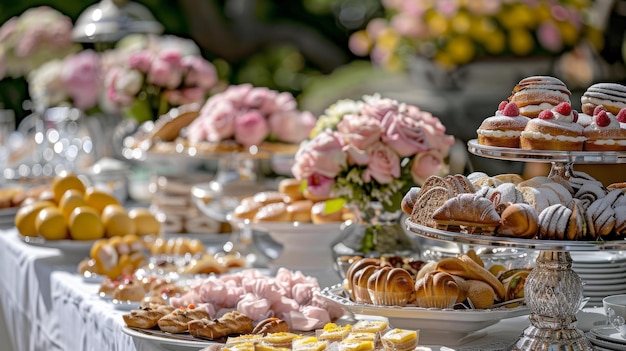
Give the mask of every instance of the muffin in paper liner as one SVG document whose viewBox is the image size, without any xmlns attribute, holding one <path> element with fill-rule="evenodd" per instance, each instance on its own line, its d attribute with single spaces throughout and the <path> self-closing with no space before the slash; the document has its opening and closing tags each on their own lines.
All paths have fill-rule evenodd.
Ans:
<svg viewBox="0 0 626 351">
<path fill-rule="evenodd" d="M 372 300 L 372 304 L 376 305 L 389 306 L 405 306 L 410 303 L 413 295 L 412 291 L 402 292 L 385 292 L 368 289 L 370 298 Z"/>
<path fill-rule="evenodd" d="M 443 296 L 432 296 L 420 297 L 416 298 L 415 303 L 418 307 L 431 308 L 439 308 L 443 309 L 452 308 L 455 304 L 457 299 L 457 295 L 445 295 Z"/>
</svg>

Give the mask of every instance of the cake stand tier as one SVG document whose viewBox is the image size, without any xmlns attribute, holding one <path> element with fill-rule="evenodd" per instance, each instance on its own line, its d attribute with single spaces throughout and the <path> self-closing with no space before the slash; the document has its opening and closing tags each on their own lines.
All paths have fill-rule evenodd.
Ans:
<svg viewBox="0 0 626 351">
<path fill-rule="evenodd" d="M 527 279 L 524 289 L 525 300 L 531 311 L 530 318 L 531 325 L 526 328 L 518 340 L 511 346 L 510 350 L 595 350 L 582 331 L 576 328 L 577 321 L 575 316 L 583 299 L 583 281 L 572 269 L 572 259 L 569 251 L 590 251 L 626 249 L 626 240 L 604 241 L 570 241 L 523 239 L 451 232 L 424 226 L 407 219 L 406 223 L 409 231 L 421 237 L 464 244 L 488 246 L 505 246 L 540 250 L 535 267 Z"/>
<path fill-rule="evenodd" d="M 583 164 L 611 164 L 626 163 L 626 152 L 614 151 L 568 151 L 546 150 L 527 150 L 516 148 L 497 147 L 482 145 L 478 143 L 477 139 L 473 139 L 467 142 L 468 147 L 468 151 L 475 155 L 501 160 L 529 162 Z"/>
</svg>

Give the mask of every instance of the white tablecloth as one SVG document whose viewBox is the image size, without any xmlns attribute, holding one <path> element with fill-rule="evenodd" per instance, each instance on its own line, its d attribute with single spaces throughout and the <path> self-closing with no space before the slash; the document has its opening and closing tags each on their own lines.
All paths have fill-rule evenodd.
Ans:
<svg viewBox="0 0 626 351">
<path fill-rule="evenodd" d="M 78 257 L 65 257 L 59 250 L 36 247 L 22 242 L 14 229 L 0 231 L 0 305 L 0 350 L 5 351 L 56 350 L 107 351 L 164 350 L 153 343 L 135 340 L 122 332 L 123 322 L 121 316 L 124 312 L 115 310 L 110 303 L 100 299 L 97 295 L 98 285 L 86 282 L 75 272 Z M 517 339 L 523 330 L 529 323 L 527 315 L 505 320 L 471 335 L 460 342 L 454 341 L 452 346 L 449 340 L 438 340 L 437 344 L 447 344 L 460 351 L 495 350 L 503 350 Z M 590 328 L 590 323 L 602 319 L 601 309 L 587 309 L 584 316 L 586 328 Z M 1 331 L 3 322 L 8 329 L 9 341 L 3 336 Z"/>
</svg>

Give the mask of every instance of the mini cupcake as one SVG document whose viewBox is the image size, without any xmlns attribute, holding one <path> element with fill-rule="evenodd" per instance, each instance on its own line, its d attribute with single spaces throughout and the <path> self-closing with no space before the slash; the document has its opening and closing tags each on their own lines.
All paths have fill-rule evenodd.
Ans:
<svg viewBox="0 0 626 351">
<path fill-rule="evenodd" d="M 530 118 L 521 115 L 517 104 L 513 102 L 502 101 L 499 106 L 494 116 L 486 118 L 481 124 L 477 131 L 478 139 L 478 144 L 484 145 L 502 147 L 519 148 L 520 144 L 520 136 L 530 119 Z"/>
<path fill-rule="evenodd" d="M 411 301 L 414 291 L 414 280 L 410 273 L 406 270 L 401 268 L 393 268 L 389 266 L 385 266 L 380 268 L 369 277 L 367 287 L 372 303 L 376 305 L 395 306 L 405 306 Z"/>
<path fill-rule="evenodd" d="M 420 307 L 431 308 L 442 308 L 440 309 L 452 308 L 461 292 L 459 285 L 451 275 L 447 273 L 439 271 L 434 271 L 428 273 L 416 281 L 415 286 L 415 295 L 416 305 Z"/>
</svg>

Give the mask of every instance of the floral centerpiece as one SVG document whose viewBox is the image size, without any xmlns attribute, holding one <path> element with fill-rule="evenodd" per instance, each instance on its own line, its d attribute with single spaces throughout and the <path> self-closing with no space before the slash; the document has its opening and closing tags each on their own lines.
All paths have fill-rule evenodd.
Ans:
<svg viewBox="0 0 626 351">
<path fill-rule="evenodd" d="M 341 200 L 333 206 L 342 206 L 346 203 L 359 212 L 359 217 L 366 222 L 379 212 L 399 213 L 402 198 L 411 187 L 421 184 L 429 176 L 447 174 L 446 158 L 455 138 L 446 134 L 444 126 L 438 118 L 414 105 L 374 95 L 364 96 L 362 100 L 341 100 L 330 106 L 320 118 L 311 135 L 311 139 L 303 143 L 296 155 L 292 173 L 297 179 L 302 180 L 308 191 L 320 198 L 337 197 Z M 365 232 L 364 245 L 359 249 L 367 251 L 375 248 L 377 231 L 383 227 L 370 226 Z"/>
<path fill-rule="evenodd" d="M 280 145 L 297 145 L 308 137 L 316 122 L 316 118 L 311 112 L 298 110 L 296 100 L 292 94 L 287 92 L 281 92 L 264 87 L 255 87 L 250 84 L 230 85 L 226 90 L 210 97 L 203 106 L 198 117 L 190 125 L 187 129 L 187 137 L 192 144 L 204 142 L 214 143 L 220 145 L 234 144 L 246 148 L 253 146 L 261 146 L 270 148 L 274 151 L 280 150 Z"/>
<path fill-rule="evenodd" d="M 480 1 L 448 0 L 386 0 L 382 2 L 386 17 L 371 20 L 365 29 L 354 33 L 350 40 L 350 46 L 353 52 L 364 55 L 370 54 L 373 61 L 392 69 L 399 69 L 405 66 L 408 57 L 418 56 L 434 62 L 439 66 L 447 70 L 453 69 L 458 66 L 484 57 L 526 57 L 534 55 L 555 56 L 577 45 L 587 34 L 584 19 L 585 11 L 591 7 L 591 0 L 502 0 Z"/>
<path fill-rule="evenodd" d="M 63 59 L 52 59 L 31 72 L 27 78 L 29 85 L 29 93 L 34 105 L 40 112 L 46 108 L 65 105 L 78 108 L 84 111 L 88 111 L 97 108 L 101 87 L 100 56 L 92 50 L 85 50 L 75 54 L 71 54 Z"/>
<path fill-rule="evenodd" d="M 186 104 L 203 102 L 210 93 L 218 84 L 218 78 L 214 65 L 193 50 L 187 50 L 190 44 L 182 39 L 178 41 L 170 38 L 157 45 L 129 49 L 125 48 L 113 50 L 105 54 L 104 65 L 105 74 L 104 79 L 104 87 L 106 95 L 106 102 L 114 109 L 121 110 L 127 116 L 134 118 L 139 122 L 156 119 L 174 107 Z"/>
<path fill-rule="evenodd" d="M 43 6 L 30 8 L 19 16 L 10 18 L 0 28 L 0 79 L 6 76 L 17 78 L 27 75 L 30 71 L 53 59 L 58 59 L 80 50 L 80 46 L 73 41 L 71 32 L 73 27 L 71 19 L 51 7 Z"/>
</svg>

